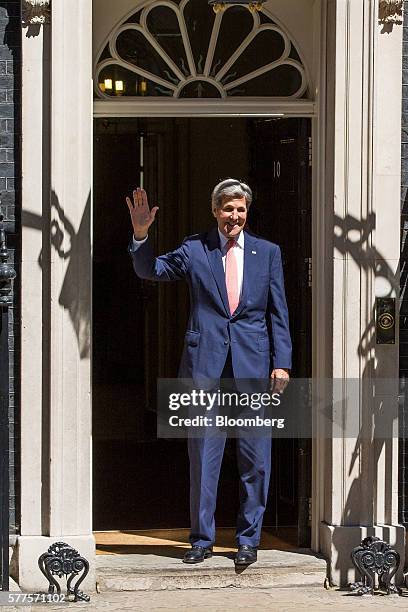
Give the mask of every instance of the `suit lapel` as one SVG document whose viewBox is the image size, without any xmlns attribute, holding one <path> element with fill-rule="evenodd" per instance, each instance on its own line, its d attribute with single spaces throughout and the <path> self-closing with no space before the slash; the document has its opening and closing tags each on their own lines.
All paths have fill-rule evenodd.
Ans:
<svg viewBox="0 0 408 612">
<path fill-rule="evenodd" d="M 225 281 L 225 275 L 222 260 L 222 255 L 219 242 L 219 238 L 217 228 L 215 227 L 207 234 L 207 238 L 205 244 L 205 249 L 211 270 L 215 280 L 222 302 L 227 313 L 229 316 L 229 306 Z"/>
<path fill-rule="evenodd" d="M 250 294 L 250 285 L 257 277 L 257 271 L 259 268 L 259 264 L 257 248 L 257 239 L 247 232 L 245 232 L 244 249 L 244 258 L 243 281 L 240 301 L 236 310 L 234 316 L 239 315 L 246 305 L 248 297 Z"/>
</svg>

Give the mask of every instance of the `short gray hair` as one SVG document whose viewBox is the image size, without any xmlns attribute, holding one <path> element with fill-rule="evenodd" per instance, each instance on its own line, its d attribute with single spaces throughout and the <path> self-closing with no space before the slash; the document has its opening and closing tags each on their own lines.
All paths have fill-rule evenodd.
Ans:
<svg viewBox="0 0 408 612">
<path fill-rule="evenodd" d="M 211 200 L 212 204 L 212 210 L 214 211 L 222 206 L 224 198 L 232 199 L 245 197 L 247 208 L 248 210 L 252 201 L 252 191 L 248 185 L 236 179 L 229 178 L 222 181 L 215 186 L 213 191 Z"/>
</svg>

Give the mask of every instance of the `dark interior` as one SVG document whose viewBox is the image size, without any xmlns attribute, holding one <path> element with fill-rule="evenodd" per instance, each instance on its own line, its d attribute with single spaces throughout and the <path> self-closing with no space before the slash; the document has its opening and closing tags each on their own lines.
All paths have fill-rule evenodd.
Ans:
<svg viewBox="0 0 408 612">
<path fill-rule="evenodd" d="M 146 188 L 151 205 L 159 204 L 160 209 L 150 235 L 158 254 L 177 248 L 184 236 L 210 228 L 214 222 L 210 207 L 210 192 L 217 181 L 230 176 L 243 179 L 253 187 L 254 197 L 248 223 L 253 231 L 281 245 L 294 349 L 293 376 L 310 377 L 311 359 L 311 293 L 308 280 L 308 262 L 311 255 L 311 199 L 310 122 L 306 119 L 232 118 L 178 118 L 112 119 L 96 119 L 94 132 L 93 295 L 93 378 L 94 530 L 185 527 L 189 526 L 187 446 L 184 440 L 158 440 L 156 436 L 156 378 L 176 376 L 188 313 L 188 293 L 185 283 L 157 283 L 138 279 L 134 273 L 126 249 L 132 233 L 125 197 L 140 183 Z M 273 441 L 273 466 L 269 503 L 263 524 L 276 530 L 287 525 L 297 526 L 299 545 L 308 545 L 310 536 L 308 501 L 310 494 L 310 440 L 286 440 Z M 238 505 L 238 478 L 236 470 L 234 440 L 227 442 L 220 481 L 216 521 L 218 526 L 234 526 Z"/>
</svg>

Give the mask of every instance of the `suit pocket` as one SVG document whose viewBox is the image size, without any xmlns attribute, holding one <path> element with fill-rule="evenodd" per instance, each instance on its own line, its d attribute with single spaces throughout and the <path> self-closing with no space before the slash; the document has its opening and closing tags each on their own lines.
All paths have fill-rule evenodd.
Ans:
<svg viewBox="0 0 408 612">
<path fill-rule="evenodd" d="M 188 330 L 185 335 L 185 341 L 187 345 L 193 347 L 197 347 L 199 343 L 200 336 L 200 332 L 194 331 L 192 330 Z"/>
<path fill-rule="evenodd" d="M 270 350 L 270 344 L 268 336 L 258 336 L 258 347 L 259 351 L 265 352 Z"/>
</svg>

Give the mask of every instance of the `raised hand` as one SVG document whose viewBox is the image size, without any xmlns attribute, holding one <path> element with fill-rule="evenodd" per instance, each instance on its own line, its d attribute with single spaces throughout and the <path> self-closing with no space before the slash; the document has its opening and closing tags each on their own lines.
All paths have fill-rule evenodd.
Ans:
<svg viewBox="0 0 408 612">
<path fill-rule="evenodd" d="M 147 195 L 144 189 L 139 187 L 133 191 L 133 203 L 128 196 L 126 199 L 130 214 L 133 227 L 134 236 L 136 240 L 143 240 L 147 235 L 150 225 L 154 222 L 158 207 L 154 206 L 150 211 L 148 203 Z"/>
</svg>

